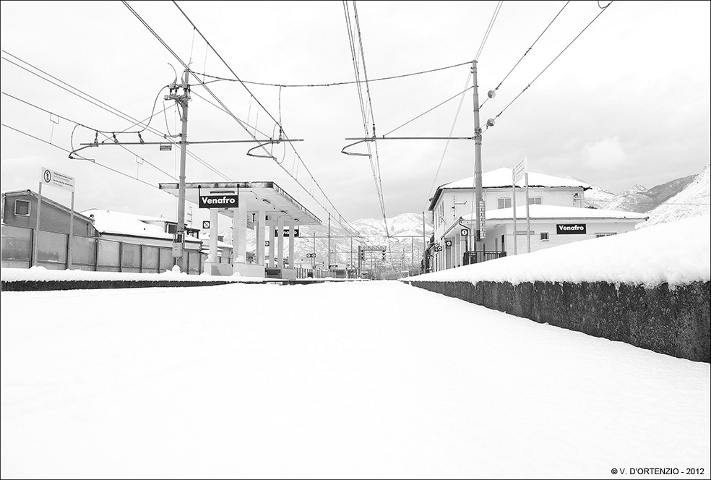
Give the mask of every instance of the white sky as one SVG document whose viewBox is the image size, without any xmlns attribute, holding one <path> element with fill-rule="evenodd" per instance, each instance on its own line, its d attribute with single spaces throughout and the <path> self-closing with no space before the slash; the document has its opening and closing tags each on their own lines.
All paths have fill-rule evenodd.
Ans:
<svg viewBox="0 0 711 480">
<path fill-rule="evenodd" d="M 650 186 L 700 171 L 709 157 L 709 2 L 616 2 L 597 20 L 483 136 L 483 170 L 509 166 L 527 155 L 531 170 L 579 178 L 616 192 L 638 183 Z M 147 118 L 158 89 L 171 81 L 178 64 L 121 2 L 2 2 L 2 48 L 135 117 Z M 181 2 L 183 8 L 242 79 L 287 83 L 353 80 L 354 76 L 341 2 Z M 448 65 L 473 59 L 496 2 L 362 2 L 358 6 L 369 78 Z M 380 216 L 368 158 L 340 154 L 346 137 L 362 135 L 356 87 L 352 86 L 282 90 L 282 120 L 290 137 L 306 139 L 296 148 L 337 208 L 349 219 Z M 175 216 L 175 198 L 85 162 L 68 160 L 63 152 L 2 127 L 1 153 L 2 190 L 36 188 L 40 165 L 77 176 L 77 208 L 106 208 L 145 214 Z M 388 215 L 425 210 L 444 145 L 443 141 L 393 141 L 380 143 L 382 181 Z M 505 2 L 478 64 L 482 101 L 561 7 L 563 2 Z M 436 73 L 370 85 L 377 130 L 379 135 L 464 88 L 467 66 Z M 482 122 L 499 112 L 599 10 L 597 2 L 572 2 L 482 111 Z M 103 130 L 122 130 L 130 125 L 2 60 L 2 91 Z M 194 70 L 228 76 L 228 72 L 199 38 L 171 2 L 131 4 L 181 57 L 192 57 Z M 327 216 L 272 160 L 246 157 L 247 145 L 194 146 L 190 149 L 237 181 L 274 180 L 323 219 Z M 2 121 L 68 149 L 73 125 L 63 121 L 53 128 L 48 115 L 2 96 Z M 248 138 L 234 120 L 194 96 L 189 109 L 189 140 Z M 171 180 L 114 146 L 88 150 L 87 156 L 153 183 Z M 455 100 L 397 132 L 403 135 L 447 136 L 457 107 Z M 471 175 L 473 167 L 473 142 L 452 142 L 436 184 Z M 221 82 L 210 85 L 235 114 L 254 123 L 256 107 L 240 84 Z M 177 172 L 176 156 L 152 146 L 133 150 L 170 173 Z M 454 135 L 473 135 L 472 98 L 469 91 Z M 256 86 L 251 90 L 276 117 L 277 88 Z M 188 158 L 188 181 L 221 180 L 215 174 Z M 93 133 L 78 128 L 74 143 L 93 141 Z M 273 128 L 262 111 L 257 126 L 268 134 Z M 313 193 L 317 191 L 300 167 L 298 176 Z M 152 126 L 165 131 L 166 118 L 156 117 Z M 166 119 L 172 132 L 176 132 L 173 108 Z M 284 165 L 291 169 L 294 161 L 287 155 Z M 206 217 L 194 207 L 195 219 Z M 52 195 L 65 202 L 62 192 Z"/>
</svg>

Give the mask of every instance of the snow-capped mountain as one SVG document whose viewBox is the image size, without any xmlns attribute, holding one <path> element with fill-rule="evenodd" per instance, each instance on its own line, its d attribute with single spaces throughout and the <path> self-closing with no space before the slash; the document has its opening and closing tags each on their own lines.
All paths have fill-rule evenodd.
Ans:
<svg viewBox="0 0 711 480">
<path fill-rule="evenodd" d="M 360 233 L 369 245 L 381 245 L 387 247 L 386 258 L 383 262 L 381 252 L 369 253 L 366 258 L 366 263 L 370 264 L 370 260 L 377 262 L 387 269 L 407 269 L 411 266 L 419 268 L 422 255 L 423 242 L 422 237 L 423 217 L 422 213 L 404 213 L 387 219 L 388 228 L 391 238 L 387 240 L 383 218 L 364 218 L 350 222 Z M 305 256 L 315 251 L 316 255 L 316 263 L 326 265 L 328 261 L 328 242 L 327 235 L 322 228 L 315 232 L 307 227 L 303 227 L 300 232 L 300 238 L 295 244 L 295 264 L 311 265 L 312 259 Z M 359 242 L 357 238 L 353 238 L 353 246 L 351 251 L 351 239 L 341 237 L 342 233 L 336 233 L 335 227 L 332 232 L 330 264 L 349 265 L 352 251 L 353 263 L 357 265 L 357 249 Z M 425 217 L 426 233 L 431 234 L 432 226 L 426 213 Z M 315 234 L 316 238 L 311 235 Z"/>
<path fill-rule="evenodd" d="M 696 175 L 692 175 L 679 178 L 653 187 L 648 189 L 641 185 L 635 185 L 630 189 L 625 191 L 620 194 L 615 194 L 596 186 L 585 192 L 585 200 L 586 206 L 595 208 L 628 211 L 642 213 L 647 212 L 652 210 L 683 190 L 686 187 L 695 179 Z"/>
<path fill-rule="evenodd" d="M 684 189 L 654 209 L 649 213 L 650 217 L 647 222 L 642 223 L 638 227 L 644 227 L 656 224 L 670 222 L 690 217 L 707 214 L 711 211 L 710 166 L 708 163 L 702 172 L 697 175 Z"/>
</svg>

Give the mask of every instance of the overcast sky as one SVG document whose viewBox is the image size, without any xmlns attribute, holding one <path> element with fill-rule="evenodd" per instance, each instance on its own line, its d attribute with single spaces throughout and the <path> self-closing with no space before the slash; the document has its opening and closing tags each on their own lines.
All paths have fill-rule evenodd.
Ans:
<svg viewBox="0 0 711 480">
<path fill-rule="evenodd" d="M 508 167 L 527 155 L 530 170 L 579 178 L 617 193 L 637 183 L 650 186 L 700 171 L 709 158 L 709 2 L 616 2 L 483 134 L 483 170 Z M 2 48 L 137 118 L 147 118 L 159 88 L 172 81 L 179 64 L 121 2 L 2 2 Z M 354 77 L 342 2 L 183 2 L 179 3 L 241 79 L 283 83 L 351 81 Z M 357 4 L 369 78 L 427 69 L 472 60 L 497 2 L 437 2 L 365 2 Z M 281 117 L 288 136 L 306 140 L 294 145 L 330 199 L 347 219 L 380 216 L 372 173 L 366 157 L 341 155 L 344 138 L 363 135 L 356 86 L 349 85 L 324 88 L 282 88 Z M 40 165 L 77 177 L 77 209 L 98 207 L 145 214 L 175 216 L 175 198 L 82 160 L 68 160 L 66 153 L 3 127 L 1 146 L 2 190 L 37 188 Z M 474 158 L 472 141 L 452 141 L 436 181 L 435 175 L 445 143 L 441 141 L 393 141 L 379 143 L 382 182 L 387 216 L 425 210 L 434 185 L 471 175 Z M 558 11 L 564 2 L 504 2 L 478 63 L 481 98 L 498 83 Z M 469 70 L 464 66 L 436 73 L 374 83 L 370 86 L 377 132 L 381 134 L 463 89 Z M 482 122 L 498 113 L 599 11 L 598 2 L 572 2 L 481 111 Z M 109 131 L 126 129 L 130 124 L 2 60 L 2 91 L 90 126 Z M 229 73 L 171 2 L 131 4 L 182 59 L 192 59 L 192 69 L 229 77 Z M 245 144 L 191 146 L 191 150 L 235 181 L 274 180 L 323 219 L 327 214 L 271 160 L 247 157 Z M 52 123 L 50 116 L 2 95 L 2 122 L 69 149 L 73 123 Z M 244 139 L 249 137 L 232 119 L 195 95 L 190 103 L 188 135 L 191 140 Z M 273 125 L 240 84 L 219 81 L 209 86 L 236 115 L 271 135 Z M 86 156 L 153 184 L 171 179 L 117 146 L 86 150 Z M 414 136 L 447 136 L 458 105 L 456 99 L 397 132 Z M 157 146 L 142 146 L 132 150 L 169 173 L 177 175 L 177 152 L 160 152 Z M 326 204 L 302 167 L 278 145 L 273 152 L 322 203 Z M 473 135 L 472 91 L 467 93 L 454 135 Z M 273 115 L 278 117 L 278 87 L 252 86 L 252 92 Z M 189 157 L 187 171 L 188 181 L 217 181 L 221 178 Z M 175 133 L 179 127 L 173 108 L 153 119 L 152 126 Z M 74 132 L 73 143 L 93 141 L 93 133 L 80 128 Z M 64 193 L 58 191 L 52 198 L 65 202 Z M 200 86 L 193 91 L 209 98 Z"/>
</svg>

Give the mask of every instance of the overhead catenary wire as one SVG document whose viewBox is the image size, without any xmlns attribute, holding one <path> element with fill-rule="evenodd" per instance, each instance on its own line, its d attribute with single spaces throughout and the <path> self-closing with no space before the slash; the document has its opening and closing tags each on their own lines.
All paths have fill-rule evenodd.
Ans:
<svg viewBox="0 0 711 480">
<path fill-rule="evenodd" d="M 578 38 L 602 15 L 615 0 L 612 0 L 605 8 L 601 9 L 583 29 L 559 52 L 536 76 L 494 117 L 494 118 L 498 118 L 526 91 L 530 88 L 541 75 L 546 72 Z"/>
<path fill-rule="evenodd" d="M 364 132 L 366 137 L 371 137 L 371 132 L 369 129 L 369 123 L 372 127 L 372 137 L 374 138 L 376 134 L 375 129 L 375 124 L 369 88 L 367 81 L 367 74 L 365 70 L 365 59 L 362 50 L 362 42 L 358 23 L 354 31 L 347 0 L 343 0 L 343 6 L 350 51 L 353 64 L 355 77 L 358 82 L 354 82 L 358 95 Z M 376 141 L 374 146 L 375 154 L 375 159 L 369 143 L 367 144 L 368 156 L 371 169 L 375 185 L 378 202 L 385 228 L 387 237 L 389 233 L 380 173 L 379 158 L 379 153 Z M 360 62 L 362 62 L 365 81 L 360 81 Z M 362 83 L 365 83 L 368 102 L 365 101 L 362 89 Z M 358 43 L 356 43 L 356 31 L 358 36 Z M 359 45 L 361 54 L 358 55 Z M 356 12 L 354 2 L 354 15 Z"/>
<path fill-rule="evenodd" d="M 461 108 L 466 97 L 466 96 L 462 94 L 471 88 L 467 88 L 467 87 L 472 78 L 472 73 L 471 71 L 467 78 L 465 85 L 465 89 L 462 93 L 460 97 L 460 101 L 457 108 L 452 124 L 450 128 L 448 136 L 452 137 L 454 129 L 457 123 L 460 114 Z M 448 139 L 445 143 L 441 157 L 434 176 L 432 184 L 429 190 L 430 192 L 433 191 L 435 185 L 442 166 L 447 153 L 450 140 Z"/>
<path fill-rule="evenodd" d="M 150 183 L 101 163 L 95 160 L 90 160 L 90 163 L 101 167 L 124 176 L 132 180 L 137 181 L 143 184 L 161 191 L 158 187 Z M 2 126 L 51 146 L 67 153 L 71 153 L 70 151 L 62 147 L 26 132 L 17 128 L 1 122 Z"/>
<path fill-rule="evenodd" d="M 351 85 L 366 82 L 362 80 L 323 82 L 301 83 L 285 83 L 242 80 L 243 83 L 251 85 L 290 88 L 308 88 L 327 87 Z M 471 64 L 471 60 L 466 61 L 439 67 L 401 74 L 380 77 L 369 79 L 369 83 L 398 79 L 438 72 L 447 70 Z M 197 73 L 204 77 L 211 78 L 212 80 L 204 83 L 211 83 L 215 81 L 229 81 L 233 82 L 238 81 L 235 79 L 212 75 L 202 72 Z"/>
<path fill-rule="evenodd" d="M 250 95 L 275 123 L 280 124 L 244 83 L 234 71 L 232 68 L 207 39 L 203 33 L 177 3 L 174 0 L 173 3 L 213 52 L 230 72 L 240 83 Z M 288 142 L 289 146 L 301 163 L 311 179 L 333 210 L 337 213 L 338 223 L 345 228 L 343 224 L 344 221 L 352 231 L 357 233 L 357 229 L 350 224 L 337 209 L 313 175 L 311 171 L 292 143 Z M 180 58 L 160 37 L 125 0 L 122 2 L 166 48 L 177 59 L 185 66 L 185 64 Z M 297 178 L 282 165 L 276 162 L 285 173 L 290 177 L 310 196 L 326 211 L 329 211 Z M 245 130 L 248 133 L 254 137 L 252 133 L 247 129 L 243 123 L 239 121 L 216 95 L 203 82 L 202 86 Z M 289 136 L 281 124 L 281 130 L 283 134 L 283 140 L 289 141 Z M 196 73 L 191 71 L 191 75 L 200 83 L 200 78 Z M 268 152 L 267 148 L 261 147 L 267 154 Z"/>
<path fill-rule="evenodd" d="M 480 46 L 475 56 L 475 61 L 478 61 L 481 54 L 486 44 L 492 29 L 504 1 L 502 0 L 497 3 L 497 4 L 491 18 L 488 26 L 483 37 L 481 43 L 480 41 Z"/>
<path fill-rule="evenodd" d="M 160 93 L 168 86 L 162 86 L 155 97 L 152 108 L 151 113 L 147 118 L 147 123 L 137 122 L 120 132 L 130 134 L 142 133 L 148 128 L 151 121 L 155 116 L 155 110 Z M 5 57 L 0 57 L 5 61 L 54 85 L 76 96 L 80 96 L 74 92 L 55 82 L 43 77 L 35 72 Z M 31 67 L 52 79 L 67 85 L 67 83 L 43 70 L 3 49 L 1 52 Z M 93 100 L 91 103 L 113 114 L 117 114 L 110 110 L 112 107 L 104 103 L 92 96 L 84 92 L 77 88 L 72 86 L 77 91 Z M 101 133 L 119 133 L 119 130 L 95 130 Z M 140 124 L 144 126 L 142 129 L 134 131 L 127 131 L 131 128 Z"/>
<path fill-rule="evenodd" d="M 530 52 L 536 44 L 556 20 L 571 1 L 566 1 L 565 3 L 532 43 L 523 54 L 516 62 L 513 66 L 497 85 L 494 90 L 497 91 L 518 66 L 521 62 Z"/>
<path fill-rule="evenodd" d="M 43 74 L 41 75 L 4 57 L 2 59 L 63 90 L 99 108 L 128 122 L 133 122 L 131 128 L 142 122 L 95 97 L 71 84 L 43 70 L 29 62 L 16 56 L 5 50 L 1 51 Z M 229 179 L 228 176 L 209 163 L 188 150 L 187 154 L 210 170 L 224 179 Z M 148 131 L 162 138 L 165 138 L 167 142 L 174 144 L 179 143 L 153 127 L 148 126 Z"/>
<path fill-rule="evenodd" d="M 111 138 L 106 134 L 87 125 L 54 112 L 8 93 L 1 90 L 1 94 L 27 105 L 36 109 L 57 117 L 58 118 L 82 127 L 86 129 L 101 133 L 107 138 Z M 151 166 L 158 171 L 173 179 L 177 179 L 172 175 L 158 166 L 124 146 L 121 145 L 122 148 Z"/>
</svg>

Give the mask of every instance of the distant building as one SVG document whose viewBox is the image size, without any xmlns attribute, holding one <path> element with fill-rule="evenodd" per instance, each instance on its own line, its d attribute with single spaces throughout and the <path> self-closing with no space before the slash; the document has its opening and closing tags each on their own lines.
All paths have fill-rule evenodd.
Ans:
<svg viewBox="0 0 711 480">
<path fill-rule="evenodd" d="M 528 237 L 526 227 L 526 204 L 525 189 L 518 185 L 516 189 L 517 223 L 514 233 L 511 169 L 503 168 L 482 174 L 483 199 L 486 210 L 484 252 L 473 254 L 473 243 L 469 240 L 475 229 L 474 189 L 472 176 L 437 187 L 428 207 L 433 216 L 434 234 L 427 259 L 428 271 L 436 271 L 514 254 L 514 241 L 516 253 L 520 254 L 528 252 Z M 645 220 L 646 216 L 637 213 L 583 208 L 585 191 L 591 188 L 588 184 L 574 179 L 559 177 L 529 171 L 529 199 L 531 223 L 531 251 L 571 242 L 634 230 L 636 224 Z"/>
<path fill-rule="evenodd" d="M 9 226 L 31 229 L 35 229 L 37 220 L 38 194 L 30 190 L 21 190 L 1 193 L 2 223 Z M 71 209 L 43 196 L 40 212 L 40 231 L 68 234 L 69 230 Z M 93 237 L 97 234 L 92 219 L 75 211 L 73 232 L 74 236 Z"/>
<path fill-rule="evenodd" d="M 158 246 L 171 246 L 178 223 L 167 219 L 127 213 L 104 209 L 89 209 L 82 212 L 83 215 L 91 219 L 96 230 L 102 238 Z M 202 242 L 199 238 L 199 229 L 192 228 L 186 226 L 186 248 L 193 250 L 200 250 Z"/>
</svg>

